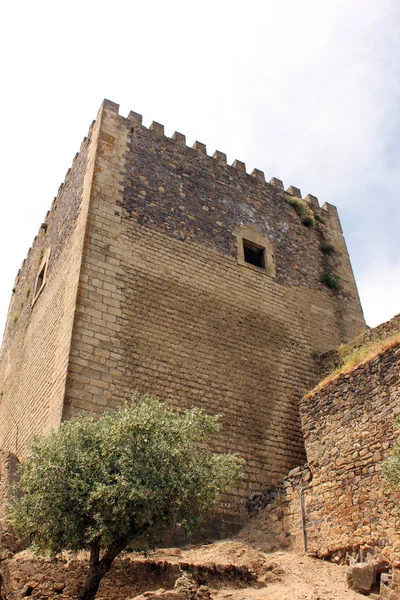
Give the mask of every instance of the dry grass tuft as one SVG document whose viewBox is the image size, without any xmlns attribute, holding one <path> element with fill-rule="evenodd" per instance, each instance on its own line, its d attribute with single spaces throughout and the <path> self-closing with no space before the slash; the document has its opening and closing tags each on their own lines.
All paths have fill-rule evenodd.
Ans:
<svg viewBox="0 0 400 600">
<path fill-rule="evenodd" d="M 400 343 L 400 331 L 384 339 L 371 341 L 362 346 L 355 348 L 351 345 L 343 344 L 339 346 L 338 351 L 343 363 L 334 370 L 326 377 L 310 392 L 305 397 L 311 397 L 332 382 L 339 378 L 340 375 L 351 372 L 357 367 L 370 361 L 387 350 L 395 346 Z"/>
</svg>

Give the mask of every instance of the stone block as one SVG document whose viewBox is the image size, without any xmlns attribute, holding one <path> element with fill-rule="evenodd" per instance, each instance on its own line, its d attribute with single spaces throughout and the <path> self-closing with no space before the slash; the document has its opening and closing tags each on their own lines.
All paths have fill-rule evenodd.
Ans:
<svg viewBox="0 0 400 600">
<path fill-rule="evenodd" d="M 346 575 L 347 583 L 349 588 L 361 594 L 369 594 L 376 583 L 376 567 L 374 563 L 358 563 L 347 568 Z"/>
</svg>

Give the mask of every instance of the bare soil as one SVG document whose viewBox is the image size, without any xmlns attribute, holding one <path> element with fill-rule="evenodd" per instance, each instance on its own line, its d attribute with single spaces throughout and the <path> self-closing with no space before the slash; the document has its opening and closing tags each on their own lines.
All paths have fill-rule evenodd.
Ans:
<svg viewBox="0 0 400 600">
<path fill-rule="evenodd" d="M 189 564 L 201 570 L 202 566 L 213 572 L 212 565 L 216 565 L 222 577 L 214 579 L 206 574 L 200 583 L 208 586 L 212 598 L 217 600 L 359 600 L 366 597 L 347 589 L 345 573 L 346 567 L 317 559 L 292 551 L 282 551 L 266 553 L 241 541 L 224 541 L 207 545 L 184 549 L 166 549 L 151 554 L 151 560 L 166 560 L 183 566 Z M 249 583 L 235 579 L 230 581 L 224 577 L 223 566 L 240 568 L 247 570 L 255 575 L 254 580 Z M 193 574 L 197 577 L 195 568 Z"/>
<path fill-rule="evenodd" d="M 247 540 L 238 539 L 191 547 L 160 549 L 145 556 L 135 553 L 123 553 L 115 562 L 110 572 L 103 580 L 96 600 L 124 600 L 129 599 L 148 600 L 360 600 L 366 597 L 348 590 L 345 575 L 346 567 L 306 556 L 292 551 L 283 551 L 266 552 Z M 75 598 L 83 582 L 87 568 L 87 554 L 64 553 L 57 561 L 36 557 L 30 551 L 22 551 L 0 561 L 0 597 L 9 600 L 18 600 L 29 595 L 33 598 L 67 600 Z"/>
</svg>

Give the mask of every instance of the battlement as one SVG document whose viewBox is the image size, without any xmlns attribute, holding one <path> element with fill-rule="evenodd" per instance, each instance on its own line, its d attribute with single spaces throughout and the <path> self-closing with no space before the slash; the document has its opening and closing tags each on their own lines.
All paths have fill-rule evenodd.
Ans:
<svg viewBox="0 0 400 600">
<path fill-rule="evenodd" d="M 90 143 L 91 134 L 96 121 L 92 121 L 87 136 L 84 137 L 81 143 L 79 152 L 76 153 L 73 159 L 71 167 L 67 171 L 64 180 L 60 185 L 58 189 L 57 194 L 53 199 L 50 209 L 47 211 L 43 221 L 40 226 L 37 234 L 34 238 L 32 244 L 28 250 L 26 258 L 22 262 L 21 266 L 16 275 L 13 288 L 17 290 L 21 274 L 25 268 L 26 262 L 30 256 L 33 248 L 36 246 L 38 241 L 46 234 L 51 222 L 57 208 L 57 204 L 63 192 L 64 188 L 70 177 L 71 173 L 78 164 L 87 151 Z"/>
<path fill-rule="evenodd" d="M 229 166 L 226 153 L 216 150 L 212 155 L 208 154 L 206 144 L 195 140 L 192 146 L 187 145 L 185 135 L 176 131 L 169 137 L 165 135 L 165 126 L 153 120 L 148 127 L 144 126 L 142 115 L 131 110 L 126 118 L 119 114 L 120 105 L 105 98 L 99 111 L 97 121 L 100 119 L 103 111 L 113 114 L 124 121 L 127 127 L 140 128 L 149 132 L 156 138 L 160 137 L 172 141 L 185 149 L 222 165 L 227 168 L 231 175 L 245 175 L 248 181 L 261 187 L 270 188 L 281 191 L 288 199 L 293 197 L 301 199 L 314 210 L 323 210 L 322 216 L 329 213 L 329 209 L 334 207 L 325 203 L 320 207 L 317 196 L 309 194 L 302 198 L 301 190 L 295 186 L 291 185 L 285 190 L 281 179 L 273 177 L 267 182 L 263 171 L 257 168 L 248 173 L 244 162 L 236 159 Z M 59 197 L 72 169 L 77 162 L 83 150 L 87 148 L 96 120 L 91 123 L 87 136 L 82 140 L 80 150 L 75 155 L 71 166 L 67 171 L 64 181 L 60 184 L 57 194 L 54 198 L 50 208 L 39 228 L 38 234 L 33 241 L 33 246 L 37 241 L 38 237 L 42 236 L 47 229 L 49 222 L 56 208 Z M 25 258 L 16 276 L 14 287 L 18 285 L 20 273 L 25 265 Z M 32 245 L 28 251 L 27 257 L 30 256 Z"/>
<path fill-rule="evenodd" d="M 266 181 L 264 171 L 255 168 L 248 174 L 245 163 L 237 159 L 234 160 L 230 166 L 227 162 L 227 155 L 223 152 L 217 150 L 211 155 L 207 153 L 206 143 L 195 141 L 191 147 L 186 144 L 186 135 L 176 131 L 169 137 L 165 135 L 165 126 L 153 120 L 147 129 L 143 124 L 143 119 L 142 115 L 133 111 L 130 111 L 126 120 L 132 127 L 139 127 L 150 130 L 155 136 L 166 137 L 183 146 L 189 150 L 193 150 L 208 158 L 213 159 L 235 171 L 241 174 L 245 174 L 259 185 L 272 186 L 280 189 L 289 196 L 294 196 L 302 199 L 300 188 L 290 185 L 285 192 L 283 182 L 276 177 L 272 177 L 269 182 Z M 123 118 L 119 113 L 120 105 L 108 100 L 104 100 L 102 106 L 103 109 Z M 318 197 L 310 194 L 307 194 L 304 200 L 315 208 L 319 207 Z M 327 210 L 326 204 L 320 208 Z"/>
</svg>

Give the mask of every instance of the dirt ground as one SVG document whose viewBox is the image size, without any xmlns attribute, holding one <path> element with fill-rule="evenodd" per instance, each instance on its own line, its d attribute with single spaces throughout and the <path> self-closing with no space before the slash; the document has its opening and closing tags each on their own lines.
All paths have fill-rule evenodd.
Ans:
<svg viewBox="0 0 400 600">
<path fill-rule="evenodd" d="M 190 600 L 359 600 L 365 597 L 347 589 L 345 567 L 290 551 L 264 552 L 248 540 L 238 539 L 184 548 L 160 549 L 145 556 L 135 553 L 123 553 L 115 562 L 111 570 L 103 580 L 97 596 L 97 600 Z M 9 600 L 18 600 L 29 595 L 33 598 L 67 600 L 75 598 L 84 580 L 87 570 L 87 554 L 63 553 L 56 562 L 49 559 L 36 557 L 29 550 L 17 553 L 0 563 L 0 597 Z M 189 582 L 189 588 L 176 585 L 178 581 Z"/>
<path fill-rule="evenodd" d="M 265 553 L 252 547 L 240 540 L 219 542 L 190 549 L 168 549 L 153 553 L 151 558 L 164 558 L 171 562 L 188 563 L 195 565 L 231 565 L 247 567 L 255 574 L 257 580 L 248 585 L 244 583 L 224 581 L 217 582 L 207 581 L 212 598 L 217 600 L 359 600 L 366 597 L 348 589 L 345 575 L 346 567 L 306 556 L 292 551 L 282 551 L 271 553 Z"/>
</svg>

